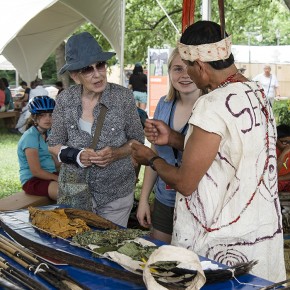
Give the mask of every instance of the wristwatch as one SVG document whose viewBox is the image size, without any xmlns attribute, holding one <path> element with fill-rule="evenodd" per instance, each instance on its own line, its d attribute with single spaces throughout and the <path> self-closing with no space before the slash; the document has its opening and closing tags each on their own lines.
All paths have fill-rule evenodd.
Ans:
<svg viewBox="0 0 290 290">
<path fill-rule="evenodd" d="M 148 161 L 150 167 L 155 171 L 156 171 L 155 167 L 154 166 L 154 161 L 157 159 L 163 159 L 163 158 L 159 156 L 155 156 Z"/>
</svg>

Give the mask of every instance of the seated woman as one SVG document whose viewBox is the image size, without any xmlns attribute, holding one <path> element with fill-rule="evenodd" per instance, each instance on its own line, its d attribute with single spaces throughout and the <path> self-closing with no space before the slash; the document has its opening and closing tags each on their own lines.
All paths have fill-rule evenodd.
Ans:
<svg viewBox="0 0 290 290">
<path fill-rule="evenodd" d="M 35 195 L 47 196 L 53 200 L 57 200 L 58 186 L 58 176 L 57 169 L 59 165 L 58 161 L 54 159 L 48 150 L 47 137 L 52 124 L 52 113 L 55 106 L 55 101 L 51 98 L 47 96 L 37 96 L 28 105 L 31 115 L 27 125 L 27 129 L 22 136 L 18 144 L 18 150 L 17 150 L 20 169 L 20 180 L 22 185 L 22 189 L 28 194 Z"/>
<path fill-rule="evenodd" d="M 21 89 L 22 87 L 22 92 L 20 92 L 17 94 L 16 95 L 17 99 L 14 103 L 14 107 L 16 110 L 20 110 L 27 105 L 29 99 L 30 89 L 25 81 L 23 81 L 20 83 Z M 31 82 L 32 84 L 35 82 Z"/>
<path fill-rule="evenodd" d="M 2 76 L 2 80 L 4 84 L 5 88 L 5 101 L 6 111 L 11 110 L 15 109 L 14 108 L 13 100 L 9 86 L 9 83 L 7 79 L 3 77 Z"/>
</svg>

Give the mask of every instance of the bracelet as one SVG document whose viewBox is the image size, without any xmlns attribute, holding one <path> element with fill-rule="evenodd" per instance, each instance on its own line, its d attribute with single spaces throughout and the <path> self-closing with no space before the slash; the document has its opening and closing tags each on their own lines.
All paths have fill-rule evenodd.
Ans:
<svg viewBox="0 0 290 290">
<path fill-rule="evenodd" d="M 68 147 L 64 149 L 61 149 L 61 151 L 59 155 L 61 162 L 68 164 L 74 164 L 78 166 L 79 166 L 78 162 L 77 161 L 77 157 L 79 153 L 81 150 L 74 148 Z"/>
<path fill-rule="evenodd" d="M 150 167 L 155 171 L 156 171 L 155 167 L 154 166 L 154 162 L 156 159 L 160 159 L 165 160 L 161 157 L 159 156 L 155 156 L 148 161 Z"/>
</svg>

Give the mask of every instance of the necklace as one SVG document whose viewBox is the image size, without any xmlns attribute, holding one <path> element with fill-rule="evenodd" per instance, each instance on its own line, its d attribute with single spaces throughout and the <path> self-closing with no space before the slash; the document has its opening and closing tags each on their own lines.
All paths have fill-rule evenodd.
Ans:
<svg viewBox="0 0 290 290">
<path fill-rule="evenodd" d="M 226 86 L 230 83 L 239 82 L 236 78 L 235 80 L 236 75 L 240 72 L 237 71 L 237 72 L 231 75 L 222 82 L 220 84 L 217 88 L 225 87 Z"/>
</svg>

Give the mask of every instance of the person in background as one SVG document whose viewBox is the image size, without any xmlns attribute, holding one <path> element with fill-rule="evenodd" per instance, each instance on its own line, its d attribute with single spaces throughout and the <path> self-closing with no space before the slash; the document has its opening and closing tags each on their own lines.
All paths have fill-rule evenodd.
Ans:
<svg viewBox="0 0 290 290">
<path fill-rule="evenodd" d="M 14 108 L 14 105 L 13 100 L 9 86 L 9 83 L 7 79 L 3 77 L 2 80 L 5 86 L 5 101 L 6 111 L 11 110 L 15 109 Z"/>
<path fill-rule="evenodd" d="M 31 114 L 30 113 L 29 108 L 28 106 L 30 101 L 36 96 L 48 96 L 48 91 L 43 87 L 41 79 L 35 79 L 37 80 L 31 82 L 30 84 L 31 90 L 30 90 L 28 103 L 22 108 L 21 113 L 15 128 L 8 130 L 12 133 L 17 134 L 22 134 L 25 132 L 26 128 L 26 124 Z"/>
<path fill-rule="evenodd" d="M 107 61 L 116 54 L 112 52 L 104 52 L 92 35 L 86 32 L 71 36 L 67 41 L 65 51 L 66 64 L 60 69 L 60 75 L 67 71 L 76 84 L 63 91 L 56 101 L 56 105 L 53 115 L 52 129 L 49 138 L 49 149 L 62 163 L 60 171 L 58 203 L 86 210 L 92 211 L 117 224 L 126 227 L 133 204 L 136 175 L 131 157 L 131 148 L 128 144 L 134 140 L 144 143 L 144 133 L 136 107 L 132 91 L 124 87 L 107 81 Z M 89 149 L 92 144 L 98 121 L 97 120 L 103 107 L 107 109 L 99 140 L 95 148 Z M 75 184 L 86 183 L 89 188 L 89 192 L 77 194 L 65 186 L 71 182 Z"/>
<path fill-rule="evenodd" d="M 279 84 L 277 79 L 275 75 L 271 73 L 271 66 L 268 64 L 264 66 L 264 72 L 258 75 L 252 80 L 257 81 L 261 84 L 261 85 L 263 89 L 266 96 L 270 102 L 271 106 L 273 106 L 274 101 L 275 97 L 280 97 Z"/>
<path fill-rule="evenodd" d="M 163 121 L 171 127 L 172 129 L 185 135 L 187 131 L 189 118 L 191 114 L 193 105 L 199 97 L 201 93 L 188 75 L 186 66 L 181 59 L 177 48 L 175 48 L 168 60 L 169 84 L 169 91 L 167 96 L 163 96 L 158 103 L 154 115 L 154 119 Z M 173 227 L 173 216 L 176 193 L 176 190 L 167 185 L 152 168 L 146 166 L 137 215 L 138 220 L 141 226 L 147 228 L 152 226 L 152 237 L 163 241 L 167 243 L 171 243 L 171 238 Z M 169 146 L 161 146 L 152 144 L 151 149 L 157 154 L 167 161 L 167 163 L 177 167 L 181 165 L 182 151 L 177 150 Z M 149 196 L 154 186 L 155 197 L 153 212 L 151 217 L 149 201 Z"/>
<path fill-rule="evenodd" d="M 53 200 L 57 200 L 58 186 L 58 175 L 57 170 L 59 166 L 59 162 L 51 156 L 48 150 L 47 138 L 52 124 L 52 113 L 55 106 L 55 101 L 51 98 L 47 96 L 37 96 L 32 99 L 28 105 L 31 115 L 27 125 L 27 129 L 21 137 L 19 141 L 17 151 L 20 170 L 19 170 L 22 189 L 28 194 L 34 195 L 47 196 Z"/>
<path fill-rule="evenodd" d="M 24 95 L 22 100 L 24 103 L 26 105 L 29 99 L 30 91 L 31 89 L 25 81 L 22 81 L 20 84 L 20 85 L 24 91 Z"/>
<path fill-rule="evenodd" d="M 57 95 L 58 95 L 64 90 L 62 81 L 57 81 L 55 84 L 55 86 L 58 90 Z"/>
<path fill-rule="evenodd" d="M 138 107 L 144 110 L 146 109 L 147 101 L 147 78 L 146 74 L 144 74 L 142 65 L 140 63 L 136 63 L 132 73 L 129 79 L 129 84 L 128 88 L 133 90 L 133 92 L 135 100 L 137 107 Z"/>
<path fill-rule="evenodd" d="M 169 164 L 148 147 L 133 141 L 131 145 L 133 158 L 139 163 L 151 166 L 170 188 L 177 190 L 175 208 L 172 244 L 192 250 L 197 254 L 227 265 L 232 265 L 239 262 L 259 261 L 250 272 L 269 281 L 283 281 L 286 277 L 285 270 L 281 210 L 277 187 L 276 136 L 276 125 L 272 109 L 264 94 L 255 81 L 249 81 L 239 73 L 234 63 L 234 58 L 231 52 L 231 36 L 221 33 L 221 26 L 211 21 L 197 21 L 186 29 L 181 37 L 178 47 L 181 58 L 187 66 L 187 72 L 194 83 L 202 90 L 209 90 L 209 93 L 202 95 L 194 104 L 186 137 L 168 126 L 164 121 L 146 119 L 145 134 L 148 140 L 155 145 L 168 145 L 184 152 L 180 167 Z"/>
<path fill-rule="evenodd" d="M 14 102 L 15 108 L 16 109 L 21 109 L 27 105 L 29 99 L 30 89 L 25 81 L 22 81 L 20 84 L 21 88 L 24 90 L 23 95 L 23 96 L 18 99 L 18 100 Z"/>
<path fill-rule="evenodd" d="M 4 112 L 6 111 L 5 98 L 6 98 L 5 93 L 5 85 L 2 79 L 0 79 L 0 112 Z"/>
<path fill-rule="evenodd" d="M 277 135 L 278 135 L 276 151 L 277 153 L 277 162 L 278 182 L 278 191 L 281 192 L 290 192 L 290 126 L 283 124 L 278 126 L 277 127 Z"/>
<path fill-rule="evenodd" d="M 31 88 L 29 96 L 29 101 L 33 99 L 36 96 L 48 96 L 49 94 L 49 93 L 43 86 L 43 80 L 38 78 L 31 84 Z"/>
</svg>

